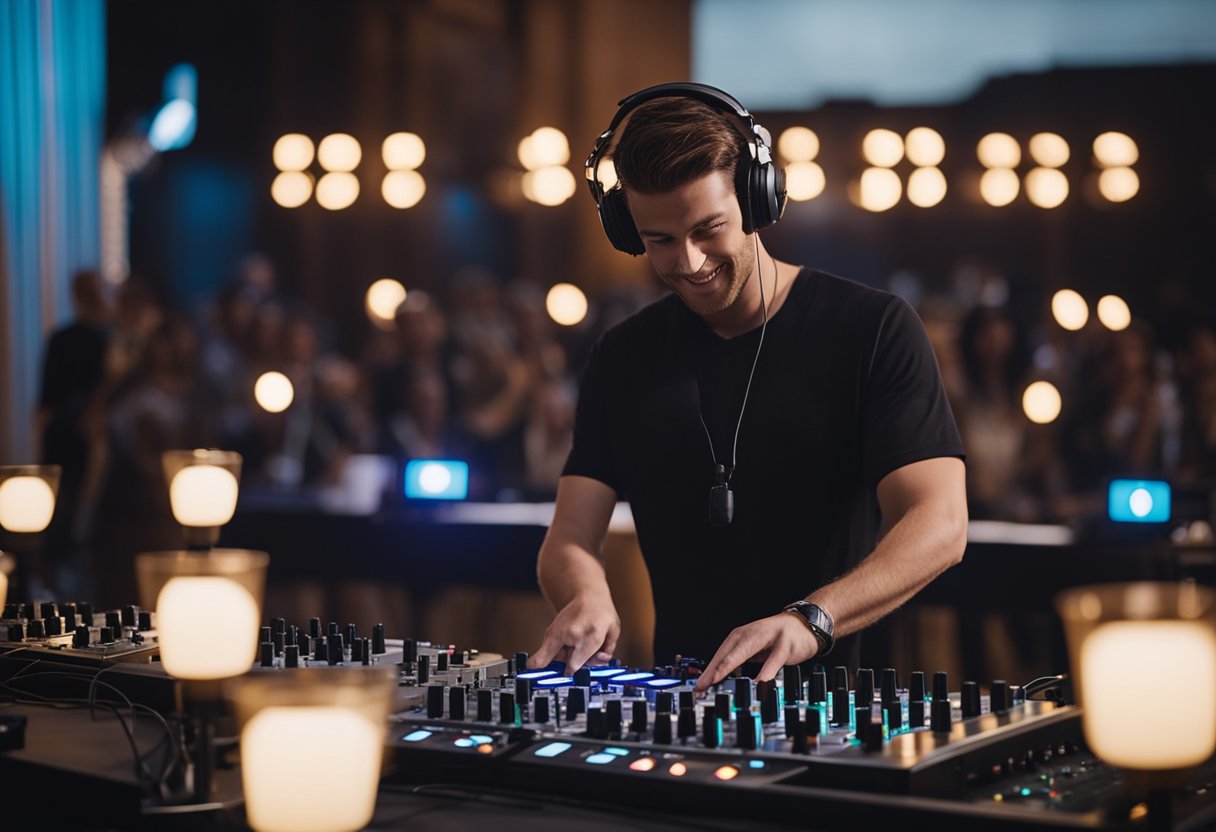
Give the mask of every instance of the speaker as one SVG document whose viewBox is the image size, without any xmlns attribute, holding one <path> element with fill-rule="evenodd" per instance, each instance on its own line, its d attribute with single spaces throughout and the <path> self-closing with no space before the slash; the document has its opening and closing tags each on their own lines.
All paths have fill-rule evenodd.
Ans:
<svg viewBox="0 0 1216 832">
<path fill-rule="evenodd" d="M 585 174 L 606 235 L 616 249 L 634 255 L 644 254 L 645 249 L 628 208 L 623 190 L 617 186 L 606 192 L 598 178 L 598 165 L 611 144 L 615 131 L 627 115 L 643 103 L 663 97 L 683 97 L 697 100 L 738 119 L 747 138 L 748 151 L 741 154 L 736 171 L 736 192 L 740 203 L 744 232 L 749 233 L 772 224 L 780 218 L 786 203 L 784 173 L 773 164 L 770 132 L 757 123 L 746 109 L 728 93 L 708 85 L 686 82 L 655 85 L 631 94 L 618 103 L 618 110 L 608 127 L 599 137 L 585 164 Z"/>
</svg>

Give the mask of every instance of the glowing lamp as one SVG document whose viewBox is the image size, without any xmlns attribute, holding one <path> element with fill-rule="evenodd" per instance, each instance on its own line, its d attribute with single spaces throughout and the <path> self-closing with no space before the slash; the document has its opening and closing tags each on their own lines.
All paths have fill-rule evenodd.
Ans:
<svg viewBox="0 0 1216 832">
<path fill-rule="evenodd" d="M 566 168 L 554 164 L 529 171 L 522 176 L 522 188 L 525 196 L 531 201 L 550 207 L 562 204 L 574 194 L 577 184 L 573 174 Z"/>
<path fill-rule="evenodd" d="M 1020 190 L 1020 181 L 1015 171 L 1008 168 L 994 168 L 985 171 L 980 180 L 980 190 L 981 196 L 985 202 L 994 207 L 1003 207 L 1013 202 Z"/>
<path fill-rule="evenodd" d="M 306 170 L 313 161 L 315 153 L 314 144 L 308 136 L 297 133 L 280 135 L 273 146 L 272 155 L 275 166 L 281 171 L 290 172 L 297 172 Z"/>
<path fill-rule="evenodd" d="M 1077 331 L 1083 328 L 1088 321 L 1089 317 L 1088 305 L 1082 296 L 1073 289 L 1062 289 L 1053 294 L 1051 304 L 1052 314 L 1057 323 L 1063 328 L 1070 331 Z"/>
<path fill-rule="evenodd" d="M 1165 523 L 1171 518 L 1171 488 L 1168 482 L 1152 480 L 1112 479 L 1108 486 L 1108 517 L 1115 522 L 1144 523 Z"/>
<path fill-rule="evenodd" d="M 991 133 L 984 136 L 977 145 L 977 156 L 980 162 L 987 168 L 1015 168 L 1021 160 L 1021 150 L 1017 140 L 1007 133 Z"/>
<path fill-rule="evenodd" d="M 437 500 L 462 500 L 467 497 L 469 469 L 467 462 L 446 460 L 418 460 L 410 460 L 406 465 L 404 477 L 404 490 L 406 498 Z"/>
<path fill-rule="evenodd" d="M 807 127 L 801 126 L 793 126 L 783 131 L 778 138 L 777 147 L 779 154 L 788 162 L 810 162 L 816 157 L 820 149 L 820 141 L 817 135 Z"/>
<path fill-rule="evenodd" d="M 1022 402 L 1025 415 L 1033 422 L 1037 424 L 1048 424 L 1054 421 L 1060 414 L 1062 407 L 1062 398 L 1057 388 L 1048 381 L 1037 381 L 1030 384 L 1023 393 Z"/>
<path fill-rule="evenodd" d="M 384 744 L 385 728 L 397 683 L 394 671 L 380 668 L 320 669 L 298 669 L 279 674 L 244 677 L 235 684 L 231 695 L 240 727 L 241 768 L 248 824 L 259 832 L 337 832 L 361 829 L 369 823 L 374 812 Z"/>
<path fill-rule="evenodd" d="M 1035 205 L 1041 208 L 1048 209 L 1057 207 L 1065 201 L 1069 192 L 1069 185 L 1066 177 L 1059 169 L 1043 167 L 1036 167 L 1027 173 L 1025 183 L 1027 197 Z"/>
<path fill-rule="evenodd" d="M 61 467 L 53 465 L 33 465 L 29 466 L 0 466 L 0 527 L 14 533 L 37 533 L 46 529 L 53 517 L 61 473 Z"/>
<path fill-rule="evenodd" d="M 1098 178 L 1098 188 L 1102 196 L 1111 202 L 1119 203 L 1128 201 L 1138 193 L 1140 186 L 1139 177 L 1132 168 L 1124 166 L 1112 167 L 1102 171 Z"/>
<path fill-rule="evenodd" d="M 1105 295 L 1097 302 L 1097 314 L 1100 322 L 1107 328 L 1113 331 L 1120 331 L 1127 328 L 1131 322 L 1131 313 L 1127 303 L 1120 297 L 1116 295 Z"/>
<path fill-rule="evenodd" d="M 358 197 L 360 190 L 359 181 L 354 175 L 348 172 L 330 172 L 321 177 L 316 186 L 316 197 L 318 204 L 325 209 L 335 211 L 345 209 L 355 202 Z"/>
<path fill-rule="evenodd" d="M 552 320 L 563 326 L 573 326 L 584 320 L 588 310 L 588 303 L 585 293 L 578 287 L 569 283 L 558 283 L 551 287 L 546 296 L 546 309 Z"/>
<path fill-rule="evenodd" d="M 381 188 L 381 193 L 387 204 L 395 208 L 402 209 L 410 208 L 418 204 L 425 194 L 426 188 L 425 179 L 417 172 L 413 170 L 394 170 L 385 175 Z"/>
<path fill-rule="evenodd" d="M 8 575 L 12 573 L 15 567 L 15 559 L 10 555 L 4 552 L 0 551 L 0 609 L 6 603 L 9 580 Z"/>
<path fill-rule="evenodd" d="M 254 397 L 259 406 L 271 413 L 279 413 L 289 407 L 294 399 L 294 387 L 289 378 L 282 373 L 275 371 L 269 371 L 259 376 L 254 387 Z"/>
<path fill-rule="evenodd" d="M 863 172 L 857 187 L 857 201 L 864 209 L 874 212 L 887 211 L 898 203 L 902 194 L 902 183 L 898 175 L 890 169 L 881 167 L 870 167 Z"/>
<path fill-rule="evenodd" d="M 335 133 L 324 137 L 317 147 L 317 158 L 322 167 L 327 171 L 334 172 L 348 172 L 354 170 L 362 159 L 362 150 L 360 144 L 353 136 L 343 133 Z"/>
<path fill-rule="evenodd" d="M 219 528 L 230 521 L 235 511 L 239 489 L 239 478 L 242 459 L 236 452 L 211 449 L 167 451 L 161 456 L 173 514 L 178 523 L 184 527 L 190 548 L 213 546 L 218 540 Z"/>
<path fill-rule="evenodd" d="M 387 137 L 382 144 L 382 156 L 386 166 L 390 171 L 401 170 L 413 170 L 420 166 L 425 159 L 426 151 L 424 142 L 418 135 L 410 132 L 397 132 Z"/>
<path fill-rule="evenodd" d="M 918 127 L 911 130 L 905 138 L 906 155 L 913 164 L 919 167 L 934 167 L 941 163 L 945 155 L 945 145 L 944 140 L 938 132 L 929 127 Z"/>
<path fill-rule="evenodd" d="M 299 171 L 283 171 L 276 176 L 271 185 L 271 195 L 276 204 L 285 208 L 296 208 L 305 204 L 312 195 L 313 187 L 313 180 L 309 174 Z"/>
<path fill-rule="evenodd" d="M 947 191 L 947 182 L 944 175 L 940 169 L 935 167 L 920 167 L 913 171 L 909 178 L 907 186 L 907 194 L 909 202 L 919 207 L 926 208 L 936 205 L 944 199 Z"/>
<path fill-rule="evenodd" d="M 826 184 L 826 178 L 821 166 L 812 161 L 799 161 L 788 164 L 785 170 L 788 197 L 795 201 L 807 201 L 815 198 L 823 192 Z"/>
<path fill-rule="evenodd" d="M 391 278 L 381 278 L 370 285 L 365 296 L 365 307 L 370 319 L 375 323 L 392 323 L 395 319 L 397 310 L 406 299 L 407 291 L 400 282 Z"/>
</svg>

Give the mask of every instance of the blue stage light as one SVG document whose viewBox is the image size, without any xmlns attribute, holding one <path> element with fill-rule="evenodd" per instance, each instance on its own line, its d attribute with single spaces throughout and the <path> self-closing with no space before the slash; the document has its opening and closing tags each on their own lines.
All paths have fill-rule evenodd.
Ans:
<svg viewBox="0 0 1216 832">
<path fill-rule="evenodd" d="M 468 491 L 469 468 L 467 463 L 461 461 L 441 460 L 411 460 L 405 465 L 404 484 L 405 497 L 413 499 L 461 500 L 466 499 Z"/>
<path fill-rule="evenodd" d="M 1108 515 L 1111 521 L 1133 523 L 1166 523 L 1171 517 L 1171 488 L 1168 482 L 1148 480 L 1116 479 L 1111 481 L 1108 490 Z"/>
</svg>

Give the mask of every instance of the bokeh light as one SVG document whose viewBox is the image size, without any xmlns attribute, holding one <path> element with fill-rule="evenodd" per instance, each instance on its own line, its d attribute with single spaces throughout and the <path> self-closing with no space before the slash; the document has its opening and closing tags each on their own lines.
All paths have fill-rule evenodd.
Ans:
<svg viewBox="0 0 1216 832">
<path fill-rule="evenodd" d="M 296 133 L 282 135 L 275 143 L 272 153 L 274 164 L 281 171 L 303 171 L 312 163 L 315 151 L 312 140 L 305 135 Z"/>
<path fill-rule="evenodd" d="M 599 160 L 596 171 L 596 178 L 600 182 L 604 192 L 606 193 L 611 190 L 617 185 L 619 181 L 613 160 L 609 157 L 604 157 Z"/>
<path fill-rule="evenodd" d="M 1070 159 L 1070 149 L 1067 141 L 1057 134 L 1048 132 L 1044 132 L 1033 135 L 1028 144 L 1028 149 L 1031 157 L 1038 165 L 1049 168 L 1058 168 L 1064 165 Z"/>
<path fill-rule="evenodd" d="M 399 170 L 413 170 L 419 167 L 425 159 L 426 153 L 425 144 L 419 135 L 409 132 L 397 132 L 388 136 L 382 144 L 382 157 L 386 166 L 390 171 Z"/>
<path fill-rule="evenodd" d="M 1103 133 L 1096 137 L 1093 143 L 1093 154 L 1098 165 L 1102 167 L 1116 167 L 1133 165 L 1138 161 L 1139 153 L 1136 143 L 1126 134 L 1114 131 Z"/>
<path fill-rule="evenodd" d="M 549 166 L 563 166 L 569 161 L 570 151 L 568 139 L 562 131 L 552 127 L 546 126 L 535 129 L 531 134 L 520 141 L 518 148 L 518 159 L 526 170 L 532 171 Z"/>
<path fill-rule="evenodd" d="M 898 175 L 890 169 L 878 167 L 870 167 L 863 172 L 859 182 L 858 197 L 859 203 L 864 209 L 875 212 L 887 211 L 898 203 L 902 193 L 902 183 Z"/>
<path fill-rule="evenodd" d="M 1063 328 L 1070 331 L 1077 331 L 1083 328 L 1089 319 L 1089 311 L 1087 303 L 1079 293 L 1071 289 L 1061 289 L 1054 294 L 1051 301 L 1051 308 L 1054 319 Z"/>
<path fill-rule="evenodd" d="M 1033 422 L 1037 424 L 1048 424 L 1054 421 L 1060 414 L 1062 407 L 1062 400 L 1058 389 L 1048 381 L 1036 381 L 1029 385 L 1023 393 L 1022 402 L 1025 415 Z"/>
<path fill-rule="evenodd" d="M 815 132 L 804 126 L 793 126 L 783 131 L 778 138 L 778 153 L 788 162 L 810 162 L 817 156 L 820 149 L 820 140 Z"/>
<path fill-rule="evenodd" d="M 317 157 L 320 164 L 325 170 L 332 172 L 350 172 L 361 162 L 362 152 L 360 144 L 353 136 L 343 133 L 336 133 L 329 135 L 322 139 L 317 149 Z"/>
<path fill-rule="evenodd" d="M 549 166 L 526 172 L 523 177 L 523 190 L 526 197 L 530 200 L 546 206 L 554 206 L 562 204 L 574 194 L 576 187 L 576 181 L 573 175 L 568 169 L 558 166 Z"/>
<path fill-rule="evenodd" d="M 372 283 L 365 294 L 365 308 L 373 323 L 394 321 L 399 306 L 405 301 L 407 294 L 405 287 L 397 280 L 390 278 L 382 278 Z"/>
<path fill-rule="evenodd" d="M 1018 142 L 1010 134 L 997 132 L 985 135 L 979 142 L 977 146 L 977 156 L 982 165 L 988 168 L 1015 168 L 1021 160 L 1021 151 Z"/>
<path fill-rule="evenodd" d="M 785 169 L 787 196 L 794 201 L 807 201 L 813 199 L 821 194 L 825 188 L 826 180 L 823 170 L 817 163 L 810 161 L 799 161 L 788 164 Z"/>
<path fill-rule="evenodd" d="M 1106 295 L 1098 300 L 1096 307 L 1097 317 L 1104 327 L 1112 331 L 1120 331 L 1126 329 L 1131 324 L 1131 313 L 1128 304 L 1120 297 L 1116 295 Z"/>
<path fill-rule="evenodd" d="M 1067 179 L 1062 172 L 1054 168 L 1036 167 L 1027 173 L 1025 184 L 1028 199 L 1035 205 L 1041 208 L 1048 209 L 1057 207 L 1065 201 L 1069 193 L 1069 187 Z"/>
<path fill-rule="evenodd" d="M 926 208 L 934 206 L 941 202 L 947 191 L 947 181 L 941 170 L 936 167 L 920 167 L 913 171 L 909 178 L 907 186 L 907 194 L 909 202 L 919 207 Z"/>
<path fill-rule="evenodd" d="M 291 404 L 294 398 L 294 388 L 290 380 L 282 373 L 271 371 L 262 374 L 256 381 L 254 391 L 255 399 L 260 407 L 271 413 L 278 413 L 287 409 Z"/>
<path fill-rule="evenodd" d="M 870 165 L 882 168 L 890 168 L 899 163 L 904 157 L 904 145 L 903 138 L 893 131 L 885 129 L 875 129 L 868 132 L 863 140 L 862 146 L 863 156 Z"/>
<path fill-rule="evenodd" d="M 382 183 L 382 196 L 389 205 L 395 208 L 404 209 L 410 208 L 418 204 L 424 196 L 426 189 L 425 179 L 415 170 L 394 170 L 386 174 Z"/>
<path fill-rule="evenodd" d="M 1020 180 L 1016 172 L 1008 168 L 992 168 L 983 174 L 980 181 L 980 193 L 985 202 L 995 207 L 1002 207 L 1011 203 L 1017 196 L 1020 190 Z"/>
<path fill-rule="evenodd" d="M 927 127 L 918 127 L 910 130 L 905 139 L 905 152 L 910 162 L 919 167 L 933 167 L 938 165 L 943 161 L 945 154 L 945 141 L 937 131 Z"/>
<path fill-rule="evenodd" d="M 1098 185 L 1099 191 L 1108 201 L 1117 203 L 1129 201 L 1138 193 L 1140 186 L 1140 181 L 1136 171 L 1129 167 L 1112 167 L 1104 170 L 1099 174 Z"/>
<path fill-rule="evenodd" d="M 272 197 L 277 204 L 285 208 L 296 208 L 306 203 L 313 193 L 313 180 L 309 174 L 301 171 L 285 171 L 278 174 L 272 183 L 271 190 Z"/>
<path fill-rule="evenodd" d="M 340 210 L 349 207 L 358 197 L 360 188 L 358 180 L 353 174 L 346 172 L 333 172 L 323 175 L 316 185 L 316 197 L 318 204 L 329 210 Z"/>
<path fill-rule="evenodd" d="M 573 326 L 584 320 L 588 309 L 588 299 L 581 289 L 571 283 L 558 283 L 551 287 L 546 297 L 546 309 L 551 318 L 557 323 L 564 326 Z"/>
</svg>

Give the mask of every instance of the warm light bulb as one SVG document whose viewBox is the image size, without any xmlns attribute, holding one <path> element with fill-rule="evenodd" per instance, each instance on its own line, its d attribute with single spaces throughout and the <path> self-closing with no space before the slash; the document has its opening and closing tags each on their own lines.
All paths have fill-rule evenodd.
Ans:
<svg viewBox="0 0 1216 832">
<path fill-rule="evenodd" d="M 1012 169 L 1006 168 L 992 168 L 983 174 L 980 181 L 980 193 L 985 202 L 995 207 L 1002 207 L 1011 203 L 1017 196 L 1020 190 L 1020 179 Z"/>
<path fill-rule="evenodd" d="M 563 166 L 569 161 L 570 151 L 568 139 L 562 131 L 552 127 L 545 126 L 536 129 L 531 135 L 531 149 L 540 166 Z"/>
<path fill-rule="evenodd" d="M 1130 166 L 1136 163 L 1139 157 L 1139 151 L 1135 142 L 1127 135 L 1120 132 L 1111 131 L 1103 133 L 1096 137 L 1093 143 L 1093 151 L 1095 159 L 1100 167 Z"/>
<path fill-rule="evenodd" d="M 885 129 L 875 129 L 868 132 L 863 140 L 863 156 L 870 165 L 883 168 L 891 168 L 904 158 L 904 145 L 903 138 L 893 131 Z"/>
<path fill-rule="evenodd" d="M 1130 167 L 1112 167 L 1100 172 L 1098 179 L 1098 188 L 1102 196 L 1111 202 L 1119 203 L 1128 201 L 1138 193 L 1140 185 L 1139 175 Z"/>
<path fill-rule="evenodd" d="M 1041 208 L 1048 209 L 1057 207 L 1065 201 L 1069 192 L 1068 180 L 1062 172 L 1054 168 L 1036 167 L 1027 173 L 1025 183 L 1027 198 L 1035 205 Z"/>
<path fill-rule="evenodd" d="M 945 145 L 944 140 L 938 132 L 928 127 L 918 127 L 910 130 L 905 139 L 906 155 L 910 162 L 919 167 L 933 167 L 938 165 L 943 161 L 945 153 Z"/>
<path fill-rule="evenodd" d="M 317 149 L 317 157 L 320 164 L 326 171 L 335 172 L 348 172 L 354 170 L 361 160 L 362 152 L 359 142 L 351 135 L 343 133 L 338 133 L 329 135 L 322 139 Z"/>
<path fill-rule="evenodd" d="M 577 183 L 572 173 L 564 167 L 548 166 L 527 172 L 523 178 L 523 190 L 526 197 L 533 201 L 546 206 L 554 206 L 562 204 L 574 194 Z"/>
<path fill-rule="evenodd" d="M 1070 159 L 1070 149 L 1067 141 L 1057 134 L 1046 132 L 1033 135 L 1028 144 L 1028 149 L 1031 156 L 1038 165 L 1049 168 L 1058 168 L 1064 165 Z"/>
<path fill-rule="evenodd" d="M 275 371 L 271 371 L 262 374 L 255 383 L 254 392 L 255 399 L 261 408 L 271 413 L 279 413 L 289 407 L 294 398 L 294 387 L 286 375 Z"/>
<path fill-rule="evenodd" d="M 902 182 L 896 173 L 886 168 L 872 167 L 866 169 L 860 178 L 858 196 L 861 207 L 872 212 L 883 212 L 893 207 L 899 202 L 902 192 Z"/>
<path fill-rule="evenodd" d="M 815 198 L 823 192 L 826 182 L 825 174 L 822 169 L 817 163 L 810 161 L 797 161 L 789 164 L 785 169 L 787 194 L 793 201 L 807 201 Z"/>
<path fill-rule="evenodd" d="M 913 171 L 909 178 L 907 186 L 907 195 L 910 202 L 919 207 L 926 208 L 934 206 L 941 202 L 947 191 L 947 182 L 944 175 L 940 169 L 935 167 L 921 167 Z"/>
<path fill-rule="evenodd" d="M 1131 324 L 1131 313 L 1128 305 L 1121 297 L 1114 295 L 1106 295 L 1099 299 L 1096 310 L 1099 321 L 1108 329 L 1114 331 L 1120 331 L 1126 329 Z"/>
<path fill-rule="evenodd" d="M 777 145 L 778 153 L 788 162 L 810 162 L 817 156 L 820 149 L 820 141 L 815 132 L 804 126 L 793 126 L 785 130 L 780 134 Z"/>
<path fill-rule="evenodd" d="M 257 601 L 244 586 L 228 578 L 215 576 L 177 576 L 169 579 L 156 599 L 157 637 L 162 665 L 167 673 L 181 679 L 221 679 L 240 675 L 249 670 L 255 659 L 258 646 L 259 611 Z"/>
<path fill-rule="evenodd" d="M 1021 150 L 1016 140 L 1011 135 L 1004 133 L 991 133 L 984 136 L 977 145 L 977 156 L 982 165 L 988 168 L 1015 168 L 1021 160 Z"/>
<path fill-rule="evenodd" d="M 418 135 L 410 132 L 397 132 L 387 137 L 382 144 L 382 157 L 387 168 L 391 171 L 417 169 L 425 159 L 426 151 L 424 142 Z"/>
<path fill-rule="evenodd" d="M 302 134 L 295 133 L 282 135 L 276 142 L 273 148 L 272 155 L 276 168 L 281 171 L 304 171 L 312 163 L 314 156 L 314 145 L 310 138 Z"/>
<path fill-rule="evenodd" d="M 385 177 L 382 184 L 382 196 L 389 205 L 395 208 L 404 209 L 410 208 L 418 204 L 424 196 L 426 189 L 425 179 L 417 172 L 413 170 L 395 170 L 389 172 Z"/>
<path fill-rule="evenodd" d="M 229 522 L 234 514 L 239 491 L 238 479 L 228 469 L 214 465 L 188 465 L 177 472 L 170 484 L 170 499 L 172 511 L 177 522 L 184 526 L 207 528 L 221 526 Z"/>
<path fill-rule="evenodd" d="M 360 189 L 358 180 L 353 174 L 345 172 L 330 172 L 321 177 L 316 186 L 316 198 L 319 205 L 328 210 L 341 210 L 347 208 L 357 199 Z"/>
<path fill-rule="evenodd" d="M 1062 401 L 1058 389 L 1050 383 L 1045 381 L 1036 381 L 1028 386 L 1024 392 L 1022 402 L 1025 415 L 1033 422 L 1037 424 L 1048 424 L 1054 421 L 1060 414 L 1062 407 Z"/>
<path fill-rule="evenodd" d="M 572 326 L 578 324 L 585 318 L 588 308 L 588 302 L 586 296 L 580 288 L 570 283 L 559 283 L 551 287 L 546 297 L 546 309 L 551 318 L 557 323 L 564 326 Z"/>
<path fill-rule="evenodd" d="M 47 528 L 53 516 L 55 507 L 55 495 L 53 489 L 43 478 L 35 476 L 14 476 L 0 482 L 0 526 L 12 532 L 21 533 L 37 533 Z"/>
<path fill-rule="evenodd" d="M 352 710 L 340 706 L 269 706 L 252 717 L 242 731 L 240 739 L 242 777 L 248 823 L 259 832 L 324 832 L 362 829 L 372 819 L 380 774 L 384 728 Z"/>
<path fill-rule="evenodd" d="M 271 190 L 272 199 L 280 206 L 286 208 L 296 208 L 306 203 L 313 193 L 313 179 L 306 173 L 298 171 L 286 171 L 278 174 L 272 183 Z"/>
<path fill-rule="evenodd" d="M 1088 305 L 1082 296 L 1076 291 L 1069 289 L 1063 289 L 1056 292 L 1052 297 L 1051 308 L 1054 319 L 1063 328 L 1070 331 L 1077 331 L 1083 328 L 1087 322 L 1089 317 Z"/>
</svg>

